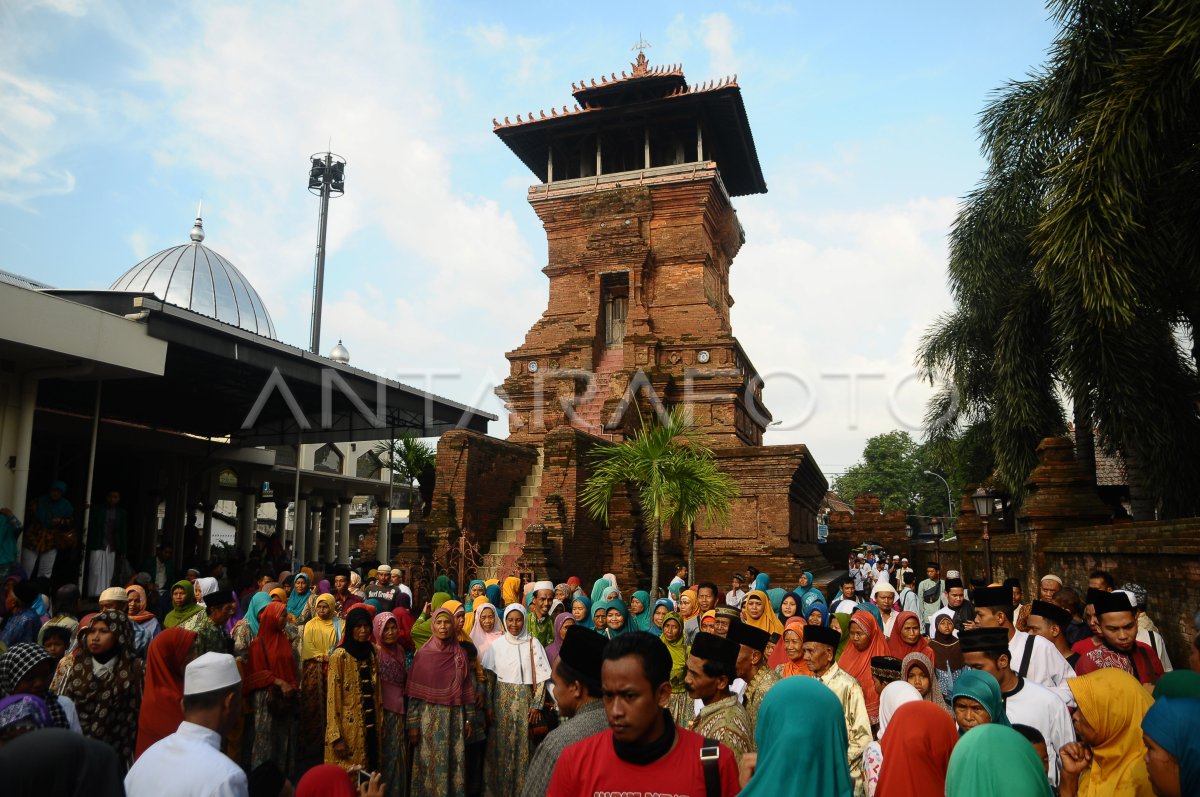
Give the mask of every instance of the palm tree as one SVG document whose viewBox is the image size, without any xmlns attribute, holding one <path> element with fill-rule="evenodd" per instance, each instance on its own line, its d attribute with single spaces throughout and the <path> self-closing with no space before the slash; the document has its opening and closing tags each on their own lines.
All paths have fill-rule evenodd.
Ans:
<svg viewBox="0 0 1200 797">
<path fill-rule="evenodd" d="M 434 449 L 411 433 L 403 433 L 394 439 L 377 441 L 371 452 L 371 456 L 377 465 L 390 471 L 393 485 L 399 482 L 407 487 L 410 511 L 414 508 L 414 481 L 419 481 L 425 470 L 436 462 L 436 453 Z"/>
<path fill-rule="evenodd" d="M 728 522 L 730 504 L 738 491 L 732 478 L 720 471 L 710 449 L 702 441 L 700 432 L 690 424 L 681 409 L 675 407 L 666 417 L 649 424 L 643 422 L 641 430 L 632 438 L 620 443 L 600 446 L 592 453 L 593 471 L 580 494 L 582 505 L 595 518 L 607 524 L 610 503 L 616 490 L 628 485 L 633 487 L 652 536 L 651 591 L 657 587 L 659 571 L 659 544 L 663 527 L 676 523 L 689 531 L 689 575 L 694 578 L 694 523 L 702 511 L 710 524 Z"/>
</svg>

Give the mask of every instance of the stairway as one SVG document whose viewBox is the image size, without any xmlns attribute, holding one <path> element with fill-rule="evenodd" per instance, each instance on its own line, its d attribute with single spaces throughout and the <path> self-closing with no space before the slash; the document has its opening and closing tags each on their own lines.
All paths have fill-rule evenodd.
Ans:
<svg viewBox="0 0 1200 797">
<path fill-rule="evenodd" d="M 482 560 L 478 578 L 485 580 L 500 577 L 501 565 L 512 549 L 518 546 L 522 532 L 528 519 L 532 516 L 536 518 L 542 502 L 540 494 L 544 460 L 544 449 L 538 446 L 536 463 L 518 491 L 513 503 Z"/>
<path fill-rule="evenodd" d="M 604 415 L 604 403 L 610 396 L 610 384 L 612 376 L 620 372 L 623 367 L 623 348 L 605 349 L 601 356 L 593 378 L 590 394 L 586 393 L 578 399 L 571 425 L 575 428 L 593 435 L 601 436 L 605 434 L 604 423 L 607 419 Z"/>
</svg>

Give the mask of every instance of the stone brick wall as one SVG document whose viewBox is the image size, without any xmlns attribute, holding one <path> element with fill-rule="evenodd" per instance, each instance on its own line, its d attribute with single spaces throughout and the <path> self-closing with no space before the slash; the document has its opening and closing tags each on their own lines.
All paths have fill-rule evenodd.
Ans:
<svg viewBox="0 0 1200 797">
<path fill-rule="evenodd" d="M 861 544 L 871 543 L 883 546 L 889 554 L 912 558 L 910 540 L 906 532 L 907 514 L 901 510 L 893 510 L 881 514 L 881 502 L 877 495 L 867 494 L 855 497 L 853 501 L 854 511 L 833 511 L 828 516 L 829 537 L 823 548 L 824 555 L 834 566 L 841 567 L 846 561 L 851 551 Z"/>
<path fill-rule="evenodd" d="M 459 429 L 447 432 L 439 439 L 437 450 L 436 485 L 427 517 L 422 525 L 431 545 L 436 549 L 455 533 L 465 528 L 484 551 L 490 545 L 519 488 L 536 463 L 537 453 L 533 447 L 511 443 L 468 430 Z"/>
</svg>

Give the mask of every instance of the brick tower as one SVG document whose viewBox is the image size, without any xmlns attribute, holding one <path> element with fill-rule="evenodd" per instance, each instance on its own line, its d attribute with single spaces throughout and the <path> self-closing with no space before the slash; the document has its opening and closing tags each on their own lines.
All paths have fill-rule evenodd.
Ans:
<svg viewBox="0 0 1200 797">
<path fill-rule="evenodd" d="M 542 182 L 529 189 L 528 198 L 548 236 L 549 303 L 520 346 L 507 354 L 510 374 L 498 391 L 510 412 L 510 440 L 537 444 L 550 431 L 565 424 L 615 440 L 637 426 L 637 412 L 624 412 L 626 397 L 646 404 L 651 393 L 667 405 L 686 404 L 714 446 L 759 445 L 771 417 L 762 403 L 759 376 L 730 329 L 729 269 L 745 238 L 730 197 L 766 191 L 736 76 L 690 88 L 678 66 L 651 68 L 642 52 L 629 73 L 614 74 L 572 88 L 578 106 L 495 122 L 495 132 Z"/>
<path fill-rule="evenodd" d="M 816 513 L 827 483 L 804 445 L 762 446 L 771 416 L 762 402 L 761 379 L 730 329 L 729 269 L 745 238 L 730 198 L 767 191 L 736 77 L 690 86 L 678 66 L 652 67 L 640 52 L 630 71 L 571 86 L 576 104 L 494 122 L 495 133 L 539 179 L 527 195 L 548 236 L 549 304 L 518 347 L 506 354 L 510 369 L 498 392 L 510 413 L 509 438 L 503 441 L 458 429 L 439 439 L 436 487 L 427 520 L 405 537 L 409 562 L 428 552 L 436 562 L 464 532 L 480 547 L 485 577 L 521 572 L 593 579 L 610 570 L 625 583 L 645 580 L 649 555 L 636 504 L 628 495 L 613 500 L 608 526 L 601 526 L 579 505 L 578 490 L 590 474 L 588 453 L 594 446 L 626 438 L 658 406 L 683 406 L 690 414 L 739 488 L 729 528 L 697 528 L 698 576 L 725 582 L 731 570 L 753 564 L 783 582 L 824 564 L 816 544 Z M 668 534 L 662 543 L 665 562 L 683 555 L 684 541 Z"/>
</svg>

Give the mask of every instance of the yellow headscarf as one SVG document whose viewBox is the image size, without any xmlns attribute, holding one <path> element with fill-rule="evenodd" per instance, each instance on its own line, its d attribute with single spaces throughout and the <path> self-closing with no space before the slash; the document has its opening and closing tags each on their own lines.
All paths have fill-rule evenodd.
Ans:
<svg viewBox="0 0 1200 797">
<path fill-rule="evenodd" d="M 689 596 L 690 600 L 691 612 L 685 613 L 681 599 L 678 613 L 682 619 L 686 621 L 697 616 L 699 611 L 698 606 L 698 595 L 697 590 L 687 589 L 680 593 L 681 598 L 685 595 Z"/>
<path fill-rule="evenodd" d="M 1134 677 L 1120 669 L 1106 668 L 1070 679 L 1067 683 L 1079 707 L 1081 714 L 1096 731 L 1097 739 L 1092 746 L 1093 759 L 1090 766 L 1080 777 L 1078 797 L 1149 797 L 1154 794 L 1143 757 L 1144 751 L 1141 722 L 1153 703 L 1152 697 Z"/>
<path fill-rule="evenodd" d="M 449 600 L 442 604 L 442 608 L 448 609 L 457 623 L 457 613 L 461 611 L 465 613 L 465 607 L 460 601 L 454 600 Z M 459 641 L 471 641 L 468 630 L 464 624 L 464 628 L 459 631 L 458 636 Z"/>
<path fill-rule="evenodd" d="M 315 614 L 304 626 L 302 645 L 301 660 L 306 661 L 323 655 L 327 656 L 339 642 L 340 621 L 337 621 L 335 614 L 331 614 L 331 619 L 325 621 Z M 317 604 L 326 603 L 332 611 L 336 613 L 336 602 L 333 594 L 322 594 L 315 599 Z"/>
<path fill-rule="evenodd" d="M 516 603 L 521 603 L 520 589 L 521 585 L 520 577 L 510 576 L 505 578 L 502 584 L 502 602 L 506 606 Z"/>
<path fill-rule="evenodd" d="M 772 634 L 778 634 L 782 636 L 784 630 L 782 624 L 774 612 L 769 598 L 763 590 L 752 590 L 746 596 L 747 601 L 752 597 L 756 597 L 762 602 L 764 609 L 762 616 L 756 620 L 751 619 L 743 602 L 743 622 Z"/>
<path fill-rule="evenodd" d="M 488 579 L 484 582 L 486 587 L 488 587 L 499 584 L 499 580 L 494 578 L 492 579 Z"/>
</svg>

